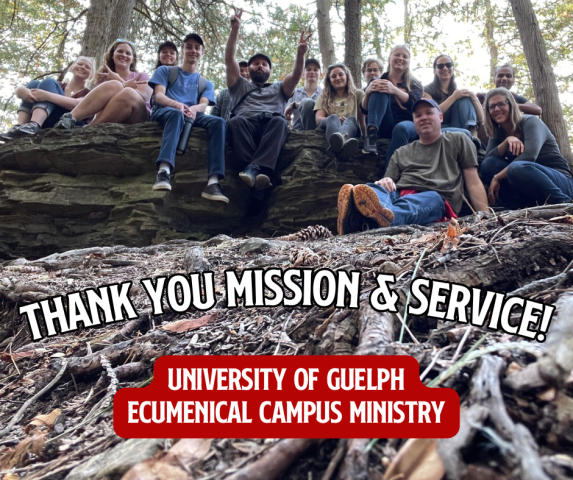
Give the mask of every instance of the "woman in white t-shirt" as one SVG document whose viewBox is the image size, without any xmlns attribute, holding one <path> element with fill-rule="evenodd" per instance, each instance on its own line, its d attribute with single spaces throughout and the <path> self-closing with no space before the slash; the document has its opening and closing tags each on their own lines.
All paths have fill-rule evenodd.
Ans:
<svg viewBox="0 0 573 480">
<path fill-rule="evenodd" d="M 153 91 L 148 85 L 149 75 L 137 72 L 137 54 L 133 43 L 123 39 L 117 39 L 108 50 L 104 56 L 104 64 L 96 75 L 97 85 L 72 111 L 63 115 L 55 127 L 60 128 L 72 129 L 77 121 L 95 115 L 94 119 L 90 122 L 90 126 L 105 123 L 120 123 L 133 124 L 148 121 L 151 109 L 149 103 Z"/>
<path fill-rule="evenodd" d="M 318 98 L 314 108 L 318 129 L 324 130 L 332 152 L 336 155 L 343 154 L 348 156 L 358 152 L 358 139 L 365 130 L 364 118 L 359 109 L 364 93 L 362 90 L 356 88 L 351 73 L 343 63 L 338 63 L 329 66 L 325 76 L 323 92 Z"/>
</svg>

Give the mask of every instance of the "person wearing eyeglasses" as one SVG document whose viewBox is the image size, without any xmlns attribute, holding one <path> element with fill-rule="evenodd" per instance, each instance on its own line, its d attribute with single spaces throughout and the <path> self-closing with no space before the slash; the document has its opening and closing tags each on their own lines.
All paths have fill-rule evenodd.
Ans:
<svg viewBox="0 0 573 480">
<path fill-rule="evenodd" d="M 104 62 L 96 75 L 96 87 L 70 112 L 63 115 L 55 127 L 65 129 L 73 129 L 76 122 L 91 116 L 95 116 L 88 126 L 93 126 L 105 123 L 118 123 L 135 124 L 149 120 L 151 109 L 149 101 L 153 90 L 148 85 L 149 76 L 145 73 L 137 71 L 137 55 L 134 43 L 124 39 L 116 39 L 104 55 Z"/>
<path fill-rule="evenodd" d="M 285 112 L 285 117 L 290 123 L 292 120 L 292 130 L 302 130 L 306 131 L 316 129 L 317 127 L 314 110 L 315 103 L 322 92 L 319 82 L 322 77 L 321 65 L 317 59 L 310 58 L 305 61 L 305 67 L 303 72 L 304 86 L 296 89 L 293 95 L 289 100 Z"/>
<path fill-rule="evenodd" d="M 453 59 L 447 55 L 440 55 L 433 61 L 434 78 L 431 84 L 424 86 L 424 97 L 433 99 L 439 104 L 444 116 L 443 129 L 450 127 L 469 130 L 473 137 L 477 139 L 478 127 L 483 121 L 483 110 L 476 94 L 469 90 L 465 89 L 458 89 L 455 78 Z"/>
<path fill-rule="evenodd" d="M 485 103 L 485 128 L 490 139 L 487 146 L 486 157 L 480 167 L 480 174 L 485 184 L 489 185 L 488 196 L 490 204 L 495 205 L 499 199 L 503 205 L 509 208 L 523 208 L 537 205 L 565 203 L 571 202 L 573 195 L 573 176 L 567 160 L 562 156 L 554 136 L 543 122 L 536 116 L 522 114 L 511 92 L 505 88 L 496 88 L 487 93 Z"/>
<path fill-rule="evenodd" d="M 0 135 L 1 139 L 6 141 L 36 134 L 42 129 L 53 127 L 62 114 L 74 108 L 90 91 L 87 85 L 94 73 L 94 66 L 93 59 L 89 57 L 79 56 L 69 69 L 72 76 L 70 82 L 59 82 L 51 78 L 30 81 L 26 86 L 19 86 L 14 93 L 23 100 L 17 112 L 17 123 L 8 131 Z"/>
<path fill-rule="evenodd" d="M 178 54 L 178 50 L 176 44 L 170 41 L 165 41 L 159 45 L 157 52 L 157 56 L 155 70 L 161 66 L 173 66 L 178 65 L 179 59 Z"/>
<path fill-rule="evenodd" d="M 412 119 L 411 109 L 413 104 L 422 97 L 422 86 L 418 80 L 413 77 L 410 71 L 410 64 L 411 56 L 408 44 L 395 46 L 390 52 L 387 70 L 378 78 L 373 77 L 365 91 L 364 97 L 361 103 L 361 112 L 366 115 L 367 132 L 363 150 L 364 154 L 378 154 L 377 146 L 378 138 L 391 139 L 386 155 L 384 171 L 395 150 L 415 140 L 417 136 Z"/>
<path fill-rule="evenodd" d="M 347 157 L 356 153 L 361 132 L 365 128 L 363 115 L 359 112 L 359 106 L 364 95 L 363 91 L 355 86 L 351 73 L 343 63 L 338 63 L 329 66 L 326 72 L 323 91 L 315 105 L 316 122 L 319 129 L 324 130 L 330 148 L 335 156 L 342 155 Z"/>
<path fill-rule="evenodd" d="M 363 77 L 367 86 L 371 80 L 381 77 L 383 70 L 383 63 L 380 59 L 374 58 L 368 58 L 363 62 L 362 71 Z"/>
</svg>

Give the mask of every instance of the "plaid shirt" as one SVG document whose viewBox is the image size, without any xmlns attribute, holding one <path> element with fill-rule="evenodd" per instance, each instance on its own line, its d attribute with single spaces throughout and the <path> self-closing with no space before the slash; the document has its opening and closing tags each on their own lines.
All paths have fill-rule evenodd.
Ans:
<svg viewBox="0 0 573 480">
<path fill-rule="evenodd" d="M 228 88 L 227 88 L 220 91 L 216 98 L 216 105 L 212 107 L 211 111 L 211 115 L 223 118 L 225 121 L 229 121 L 232 108 L 230 94 Z"/>
</svg>

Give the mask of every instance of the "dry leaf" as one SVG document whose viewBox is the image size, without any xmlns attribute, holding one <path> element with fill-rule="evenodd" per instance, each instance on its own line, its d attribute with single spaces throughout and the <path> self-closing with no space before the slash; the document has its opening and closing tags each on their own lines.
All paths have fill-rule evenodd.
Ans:
<svg viewBox="0 0 573 480">
<path fill-rule="evenodd" d="M 25 433 L 28 434 L 33 427 L 40 427 L 44 426 L 50 429 L 53 429 L 54 424 L 57 419 L 62 413 L 61 409 L 54 409 L 51 413 L 43 415 L 38 415 L 32 419 L 32 421 L 27 425 L 25 429 Z"/>
<path fill-rule="evenodd" d="M 437 442 L 435 439 L 409 439 L 400 450 L 390 465 L 384 476 L 384 480 L 440 480 L 445 473 L 444 466 L 436 450 Z"/>
<path fill-rule="evenodd" d="M 211 439 L 182 439 L 176 444 L 166 453 L 160 453 L 154 457 L 138 464 L 131 468 L 122 478 L 122 480 L 193 480 L 194 476 L 190 472 L 190 470 L 196 462 L 203 459 L 209 451 L 211 446 Z"/>
<path fill-rule="evenodd" d="M 573 215 L 564 215 L 566 216 L 561 216 L 552 218 L 548 221 L 552 222 L 562 223 L 569 224 L 573 224 Z"/>
<path fill-rule="evenodd" d="M 167 331 L 178 333 L 183 333 L 194 330 L 206 325 L 214 320 L 218 316 L 218 311 L 214 312 L 195 319 L 182 319 L 164 326 L 162 328 Z"/>
<path fill-rule="evenodd" d="M 19 474 L 14 472 L 9 472 L 1 479 L 4 480 L 19 480 L 20 478 Z"/>
<path fill-rule="evenodd" d="M 440 253 L 443 253 L 449 249 L 456 250 L 458 246 L 462 232 L 456 219 L 451 219 L 448 226 L 448 230 Z"/>
<path fill-rule="evenodd" d="M 0 470 L 9 469 L 16 467 L 21 467 L 25 465 L 26 461 L 29 457 L 29 454 L 39 455 L 43 448 L 46 440 L 47 432 L 37 434 L 24 438 L 16 447 L 8 449 L 2 456 L 0 459 Z"/>
</svg>

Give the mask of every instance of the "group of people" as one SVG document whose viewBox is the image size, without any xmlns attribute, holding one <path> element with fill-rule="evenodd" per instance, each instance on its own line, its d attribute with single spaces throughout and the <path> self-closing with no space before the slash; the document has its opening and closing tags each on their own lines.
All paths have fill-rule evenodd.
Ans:
<svg viewBox="0 0 573 480">
<path fill-rule="evenodd" d="M 383 179 L 369 185 L 342 185 L 338 198 L 338 232 L 343 234 L 367 228 L 414 223 L 423 224 L 457 216 L 466 193 L 475 211 L 484 211 L 499 202 L 512 209 L 540 204 L 570 202 L 573 195 L 573 175 L 548 127 L 539 119 L 541 108 L 511 91 L 514 81 L 514 69 L 506 64 L 496 70 L 495 88 L 484 95 L 457 87 L 453 58 L 440 54 L 433 63 L 434 80 L 424 87 L 410 72 L 411 54 L 408 45 L 396 45 L 390 52 L 386 69 L 378 58 L 366 59 L 362 68 L 366 89 L 359 89 L 346 65 L 339 63 L 328 66 L 323 76 L 321 63 L 313 57 L 305 60 L 310 34 L 301 32 L 293 70 L 280 81 L 269 83 L 273 60 L 262 52 L 240 63 L 236 58 L 242 11 L 235 9 L 225 53 L 227 87 L 215 97 L 213 84 L 199 74 L 199 65 L 206 49 L 202 37 L 190 32 L 182 41 L 181 61 L 177 44 L 167 41 L 159 45 L 156 69 L 151 77 L 137 70 L 136 46 L 126 39 L 117 39 L 106 52 L 102 67 L 95 73 L 93 59 L 80 56 L 71 67 L 71 82 L 61 83 L 49 78 L 18 87 L 16 94 L 21 100 L 17 124 L 0 136 L 5 141 L 37 133 L 41 128 L 72 128 L 107 123 L 133 124 L 149 120 L 158 122 L 164 129 L 156 165 L 158 171 L 153 190 L 171 190 L 171 179 L 181 139 L 195 126 L 208 132 L 208 181 L 201 195 L 208 200 L 229 202 L 220 184 L 225 174 L 225 143 L 227 138 L 242 171 L 238 174 L 248 187 L 259 190 L 271 188 L 278 157 L 291 129 L 324 131 L 331 153 L 342 158 L 357 153 L 362 138 L 364 155 L 378 155 L 378 139 L 388 139 L 388 149 L 382 161 Z M 479 166 L 476 152 L 483 146 L 480 136 L 487 140 L 485 159 Z M 95 86 L 91 91 L 87 86 L 95 78 Z M 303 77 L 305 86 L 296 88 Z"/>
</svg>

